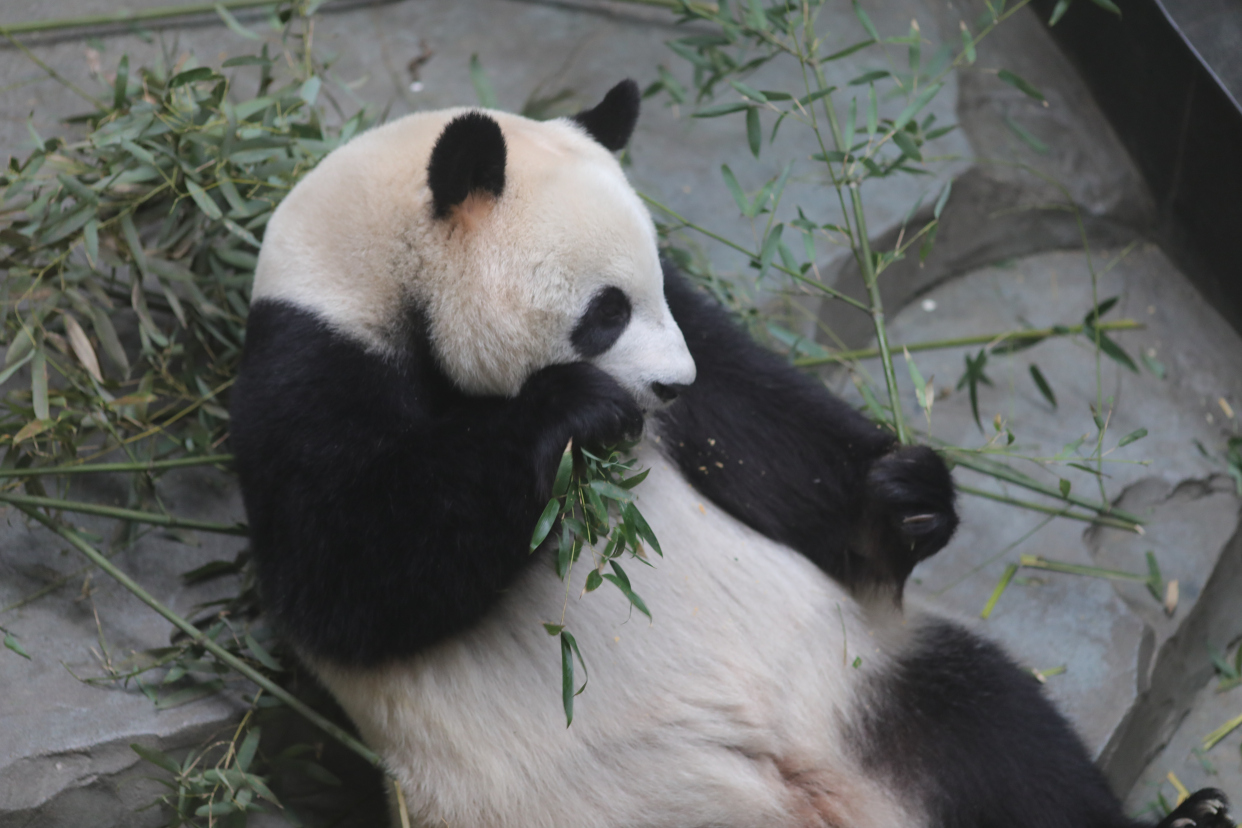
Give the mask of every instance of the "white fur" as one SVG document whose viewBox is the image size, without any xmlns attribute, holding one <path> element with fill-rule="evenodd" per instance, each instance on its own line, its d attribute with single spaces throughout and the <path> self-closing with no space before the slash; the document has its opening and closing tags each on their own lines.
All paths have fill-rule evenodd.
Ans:
<svg viewBox="0 0 1242 828">
<path fill-rule="evenodd" d="M 364 672 L 316 662 L 319 675 L 400 781 L 415 825 L 478 828 L 513 826 L 583 828 L 602 826 L 781 828 L 920 826 L 920 816 L 862 770 L 841 739 L 842 723 L 850 714 L 859 680 L 885 667 L 906 639 L 894 609 L 865 609 L 803 556 L 754 532 L 702 499 L 647 441 L 638 456 L 653 472 L 636 491 L 638 505 L 661 541 L 665 557 L 652 557 L 653 569 L 631 561 L 625 571 L 655 616 L 650 624 L 607 582 L 595 593 L 579 595 L 592 562 L 585 552 L 565 585 L 544 559 L 509 589 L 499 606 L 476 628 L 402 663 Z M 590 669 L 588 689 L 576 699 L 574 724 L 566 730 L 561 704 L 559 644 L 540 623 L 562 623 L 562 611 Z"/>
<path fill-rule="evenodd" d="M 451 219 L 432 219 L 426 167 L 435 142 L 445 125 L 464 109 L 414 114 L 365 134 L 329 155 L 282 203 L 269 223 L 256 274 L 254 299 L 282 299 L 309 308 L 380 353 L 399 349 L 402 317 L 415 305 L 425 310 L 438 360 L 452 380 L 469 393 L 515 395 L 529 374 L 547 365 L 578 360 L 569 340 L 574 325 L 598 290 L 613 285 L 626 292 L 633 306 L 632 321 L 615 345 L 596 361 L 649 409 L 657 404 L 650 383 L 687 384 L 694 380 L 694 364 L 665 302 L 653 223 L 613 156 L 569 121 L 537 122 L 506 113 L 488 112 L 501 124 L 508 155 L 504 192 L 494 203 L 471 202 Z"/>
</svg>

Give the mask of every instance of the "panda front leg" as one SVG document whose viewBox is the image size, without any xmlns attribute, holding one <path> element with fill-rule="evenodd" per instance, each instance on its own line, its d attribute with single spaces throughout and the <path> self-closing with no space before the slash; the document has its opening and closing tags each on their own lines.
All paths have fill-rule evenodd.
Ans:
<svg viewBox="0 0 1242 828">
<path fill-rule="evenodd" d="M 872 422 L 785 360 L 761 347 L 706 295 L 696 290 L 670 266 L 665 266 L 665 295 L 697 365 L 698 379 L 654 420 L 663 450 L 697 489 L 744 524 L 806 555 L 835 580 L 858 591 L 886 592 L 898 596 L 914 565 L 944 547 L 957 525 L 952 478 L 940 457 L 926 447 L 898 445 L 890 431 Z"/>
</svg>

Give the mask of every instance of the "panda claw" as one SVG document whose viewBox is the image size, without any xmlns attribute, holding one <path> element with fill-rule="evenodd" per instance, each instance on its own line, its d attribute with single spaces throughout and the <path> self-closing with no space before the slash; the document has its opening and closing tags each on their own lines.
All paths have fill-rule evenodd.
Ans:
<svg viewBox="0 0 1242 828">
<path fill-rule="evenodd" d="M 942 460 L 929 448 L 921 446 L 903 446 L 874 461 L 867 475 L 869 552 L 881 581 L 889 581 L 899 588 L 915 564 L 938 551 L 946 545 L 957 525 L 952 479 Z"/>
<path fill-rule="evenodd" d="M 1206 788 L 1192 794 L 1157 825 L 1156 828 L 1235 828 L 1235 824 L 1229 815 L 1229 804 L 1227 796 L 1221 791 L 1213 788 Z"/>
</svg>

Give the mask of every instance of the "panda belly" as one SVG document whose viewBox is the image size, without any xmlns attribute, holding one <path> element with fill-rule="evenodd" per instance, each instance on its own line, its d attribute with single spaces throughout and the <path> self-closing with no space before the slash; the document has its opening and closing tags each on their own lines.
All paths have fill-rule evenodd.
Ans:
<svg viewBox="0 0 1242 828">
<path fill-rule="evenodd" d="M 665 550 L 652 569 L 631 561 L 626 574 L 655 616 L 651 623 L 609 585 L 580 597 L 592 561 L 585 552 L 565 585 L 547 560 L 537 562 L 513 585 L 496 608 L 475 627 L 411 658 L 363 672 L 312 659 L 320 676 L 398 779 L 416 826 L 667 826 L 671 828 L 783 826 L 917 826 L 925 823 L 916 804 L 904 803 L 865 770 L 845 732 L 867 678 L 882 675 L 907 638 L 895 611 L 864 607 L 801 555 L 750 530 L 702 498 L 648 440 L 638 447 L 639 460 L 652 473 L 636 491 L 639 506 Z M 574 723 L 567 730 L 562 709 L 559 643 L 541 625 L 563 621 L 586 658 L 590 685 L 575 701 Z"/>
</svg>

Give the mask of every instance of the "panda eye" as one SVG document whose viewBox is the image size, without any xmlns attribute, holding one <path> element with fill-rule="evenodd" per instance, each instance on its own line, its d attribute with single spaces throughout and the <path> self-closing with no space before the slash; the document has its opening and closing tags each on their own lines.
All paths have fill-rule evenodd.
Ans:
<svg viewBox="0 0 1242 828">
<path fill-rule="evenodd" d="M 632 310 L 631 302 L 622 290 L 611 285 L 596 294 L 577 323 L 571 335 L 571 343 L 580 356 L 588 359 L 604 353 L 615 343 L 629 323 Z"/>
</svg>

